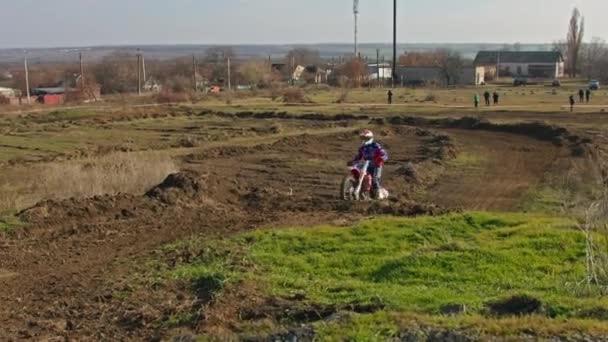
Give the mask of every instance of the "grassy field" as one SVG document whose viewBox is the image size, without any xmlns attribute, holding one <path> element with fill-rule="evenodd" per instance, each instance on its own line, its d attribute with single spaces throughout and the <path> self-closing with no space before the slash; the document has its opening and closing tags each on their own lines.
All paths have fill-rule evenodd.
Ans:
<svg viewBox="0 0 608 342">
<path fill-rule="evenodd" d="M 440 217 L 400 218 L 374 218 L 349 227 L 326 226 L 304 229 L 265 230 L 220 240 L 193 240 L 165 247 L 179 254 L 199 255 L 196 259 L 161 271 L 160 278 L 194 285 L 193 291 L 200 291 L 200 284 L 216 284 L 211 288 L 215 296 L 221 296 L 224 289 L 238 286 L 243 282 L 252 282 L 268 297 L 289 298 L 297 294 L 305 303 L 337 306 L 381 304 L 378 312 L 366 314 L 347 314 L 347 318 L 328 321 L 321 320 L 313 324 L 319 338 L 364 340 L 393 337 L 413 322 L 451 329 L 471 329 L 479 334 L 518 335 L 533 325 L 541 322 L 547 326 L 535 333 L 572 333 L 580 329 L 598 333 L 608 333 L 608 327 L 599 321 L 605 318 L 608 300 L 580 283 L 585 278 L 584 263 L 584 240 L 575 228 L 576 222 L 566 218 L 519 214 L 464 213 Z M 517 311 L 502 312 L 499 303 L 515 296 L 528 296 L 540 301 L 531 318 L 517 319 Z M 450 317 L 442 315 L 445 309 L 453 305 L 464 308 L 460 314 Z M 511 316 L 511 324 L 502 321 Z"/>
</svg>

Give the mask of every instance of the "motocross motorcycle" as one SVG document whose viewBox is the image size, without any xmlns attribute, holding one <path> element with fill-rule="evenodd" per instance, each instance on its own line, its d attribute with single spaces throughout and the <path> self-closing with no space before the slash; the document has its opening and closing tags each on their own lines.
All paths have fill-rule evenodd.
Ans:
<svg viewBox="0 0 608 342">
<path fill-rule="evenodd" d="M 357 163 L 349 167 L 349 174 L 343 179 L 341 187 L 341 199 L 347 201 L 359 201 L 382 200 L 388 199 L 389 195 L 388 191 L 382 188 L 376 191 L 372 190 L 372 176 L 368 171 L 370 165 L 370 161 L 362 161 L 364 162 Z"/>
</svg>

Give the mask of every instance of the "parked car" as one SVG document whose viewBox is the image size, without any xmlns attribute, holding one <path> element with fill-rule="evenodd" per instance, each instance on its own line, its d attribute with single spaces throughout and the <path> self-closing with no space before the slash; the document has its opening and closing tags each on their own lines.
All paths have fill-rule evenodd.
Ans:
<svg viewBox="0 0 608 342">
<path fill-rule="evenodd" d="M 552 86 L 555 87 L 561 87 L 561 81 L 558 79 L 554 79 L 552 82 Z"/>
<path fill-rule="evenodd" d="M 600 88 L 600 82 L 596 80 L 590 80 L 588 88 L 591 90 L 599 90 Z"/>
<path fill-rule="evenodd" d="M 518 86 L 525 86 L 529 83 L 528 82 L 527 78 L 521 77 L 516 77 L 518 78 L 514 78 L 513 85 L 517 87 Z"/>
</svg>

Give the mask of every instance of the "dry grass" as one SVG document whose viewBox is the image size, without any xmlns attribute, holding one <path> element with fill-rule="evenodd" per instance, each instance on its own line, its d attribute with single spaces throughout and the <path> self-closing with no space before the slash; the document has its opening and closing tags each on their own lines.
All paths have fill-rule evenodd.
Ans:
<svg viewBox="0 0 608 342">
<path fill-rule="evenodd" d="M 9 169 L 5 169 L 0 180 L 0 212 L 25 208 L 31 206 L 40 201 L 51 199 L 83 198 L 106 194 L 131 193 L 140 194 L 159 183 L 169 174 L 178 170 L 177 166 L 168 155 L 159 153 L 118 153 L 105 156 L 89 158 L 75 161 L 46 163 L 27 166 L 17 166 Z"/>
<path fill-rule="evenodd" d="M 172 103 L 176 103 L 189 102 L 191 99 L 188 93 L 184 92 L 175 92 L 171 90 L 166 90 L 164 89 L 156 95 L 156 101 L 161 104 Z"/>
<path fill-rule="evenodd" d="M 288 88 L 290 89 L 286 89 L 283 93 L 283 102 L 292 104 L 295 103 L 306 103 L 307 101 L 303 89 L 299 88 Z"/>
</svg>

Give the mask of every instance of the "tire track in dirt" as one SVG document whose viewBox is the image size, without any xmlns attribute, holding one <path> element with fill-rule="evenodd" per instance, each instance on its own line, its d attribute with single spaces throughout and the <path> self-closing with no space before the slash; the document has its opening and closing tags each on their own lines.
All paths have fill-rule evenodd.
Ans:
<svg viewBox="0 0 608 342">
<path fill-rule="evenodd" d="M 450 129 L 446 130 L 453 138 L 463 154 L 451 164 L 436 185 L 430 188 L 426 198 L 430 201 L 449 208 L 463 208 L 469 210 L 516 210 L 519 203 L 528 191 L 541 183 L 546 173 L 563 152 L 551 143 L 541 141 L 521 135 L 481 131 L 475 131 Z"/>
</svg>

